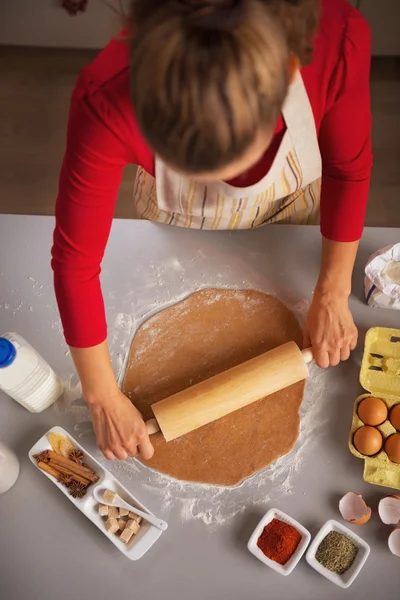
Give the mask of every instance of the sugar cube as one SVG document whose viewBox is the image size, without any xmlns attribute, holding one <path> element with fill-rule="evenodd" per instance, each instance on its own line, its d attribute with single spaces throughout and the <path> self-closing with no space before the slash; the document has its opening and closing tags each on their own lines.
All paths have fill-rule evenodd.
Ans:
<svg viewBox="0 0 400 600">
<path fill-rule="evenodd" d="M 120 517 L 119 511 L 117 507 L 108 506 L 108 516 L 111 518 L 119 519 Z"/>
<path fill-rule="evenodd" d="M 118 530 L 119 532 L 119 525 L 117 520 L 113 518 L 109 518 L 105 523 L 106 529 L 109 533 L 116 533 Z"/>
<path fill-rule="evenodd" d="M 142 517 L 139 516 L 134 513 L 135 512 L 129 511 L 129 519 L 135 520 L 136 522 L 140 524 L 142 520 Z"/>
<path fill-rule="evenodd" d="M 126 528 L 127 523 L 128 522 L 123 519 L 119 519 L 118 523 L 119 525 L 119 529 L 120 531 L 124 531 L 125 527 Z"/>
<path fill-rule="evenodd" d="M 140 528 L 140 526 L 138 522 L 132 519 L 128 521 L 126 525 L 126 529 L 128 529 L 132 531 L 135 535 L 139 532 Z"/>
<path fill-rule="evenodd" d="M 124 532 L 123 530 L 120 536 L 120 539 L 123 543 L 128 544 L 134 534 L 134 533 L 131 529 L 125 528 Z"/>
<path fill-rule="evenodd" d="M 103 500 L 108 503 L 112 504 L 115 500 L 117 496 L 117 493 L 111 490 L 106 489 L 103 494 Z"/>
<path fill-rule="evenodd" d="M 109 513 L 109 508 L 107 505 L 99 504 L 98 507 L 98 511 L 100 516 L 103 517 L 108 517 Z"/>
</svg>

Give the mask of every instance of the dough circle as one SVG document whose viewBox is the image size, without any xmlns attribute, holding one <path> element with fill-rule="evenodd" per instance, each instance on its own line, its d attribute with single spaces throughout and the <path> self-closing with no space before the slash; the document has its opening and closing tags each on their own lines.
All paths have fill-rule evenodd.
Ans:
<svg viewBox="0 0 400 600">
<path fill-rule="evenodd" d="M 131 348 L 122 389 L 141 412 L 145 420 L 153 417 L 151 406 L 155 402 L 284 343 L 291 340 L 301 343 L 301 330 L 294 316 L 284 304 L 270 295 L 254 290 L 235 290 L 207 289 L 195 293 L 176 305 L 170 307 L 149 318 L 136 333 Z M 304 382 L 300 382 L 265 398 L 167 444 L 160 432 L 151 437 L 156 453 L 146 464 L 152 468 L 181 480 L 229 486 L 237 484 L 291 451 L 299 434 L 299 410 L 304 392 Z"/>
</svg>

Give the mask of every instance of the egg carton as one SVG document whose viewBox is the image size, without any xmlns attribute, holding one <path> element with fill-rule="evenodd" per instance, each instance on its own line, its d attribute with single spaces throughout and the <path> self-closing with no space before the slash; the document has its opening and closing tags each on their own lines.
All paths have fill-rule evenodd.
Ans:
<svg viewBox="0 0 400 600">
<path fill-rule="evenodd" d="M 387 438 L 397 432 L 389 420 L 376 427 L 383 436 L 383 446 L 380 452 L 370 457 L 363 455 L 356 449 L 353 443 L 354 434 L 364 424 L 358 415 L 358 406 L 363 399 L 372 396 L 383 399 L 389 410 L 394 406 L 400 403 L 400 330 L 376 327 L 371 329 L 366 333 L 364 353 L 360 374 L 360 383 L 369 393 L 359 395 L 354 404 L 352 422 L 349 438 L 349 447 L 352 454 L 364 461 L 364 472 L 363 476 L 365 481 L 373 484 L 400 490 L 400 464 L 392 463 L 384 450 L 384 445 Z"/>
</svg>

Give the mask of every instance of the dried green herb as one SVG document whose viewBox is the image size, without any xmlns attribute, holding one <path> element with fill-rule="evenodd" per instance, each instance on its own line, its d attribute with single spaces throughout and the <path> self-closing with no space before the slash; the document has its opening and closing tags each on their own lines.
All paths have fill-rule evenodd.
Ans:
<svg viewBox="0 0 400 600">
<path fill-rule="evenodd" d="M 348 537 L 343 534 L 334 531 L 330 531 L 322 541 L 319 546 L 316 553 L 316 560 L 326 568 L 335 573 L 341 575 L 345 573 L 352 565 L 358 553 L 358 548 Z"/>
</svg>

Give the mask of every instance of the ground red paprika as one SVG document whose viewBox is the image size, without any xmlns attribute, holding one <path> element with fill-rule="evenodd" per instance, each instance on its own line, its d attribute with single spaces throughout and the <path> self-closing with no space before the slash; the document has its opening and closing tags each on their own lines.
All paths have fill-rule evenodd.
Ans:
<svg viewBox="0 0 400 600">
<path fill-rule="evenodd" d="M 275 518 L 265 526 L 263 531 L 256 544 L 268 558 L 283 566 L 292 556 L 296 550 L 301 540 L 301 535 L 296 528 L 289 524 L 283 522 Z"/>
</svg>

